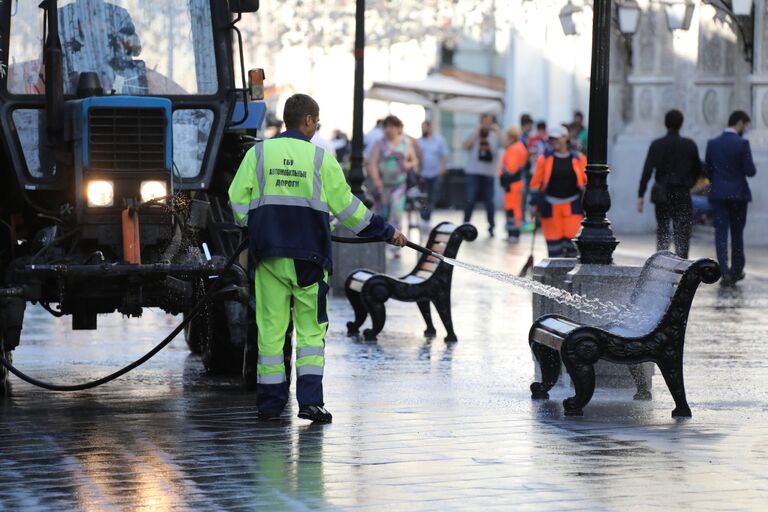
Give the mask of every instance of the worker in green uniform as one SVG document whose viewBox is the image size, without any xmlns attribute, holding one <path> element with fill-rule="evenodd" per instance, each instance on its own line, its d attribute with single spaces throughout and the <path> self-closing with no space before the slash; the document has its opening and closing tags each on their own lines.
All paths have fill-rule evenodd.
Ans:
<svg viewBox="0 0 768 512">
<path fill-rule="evenodd" d="M 407 243 L 406 237 L 383 219 L 369 211 L 363 203 L 352 194 L 341 168 L 334 156 L 309 142 L 319 128 L 319 106 L 311 97 L 297 93 L 286 101 L 283 117 L 287 130 L 277 137 L 257 144 L 247 152 L 229 189 L 229 196 L 235 219 L 240 224 L 247 227 L 250 252 L 255 262 L 255 299 L 258 334 L 257 399 L 260 418 L 278 419 L 288 401 L 288 385 L 283 356 L 284 337 L 290 321 L 290 305 L 293 298 L 296 333 L 296 360 L 298 416 L 316 422 L 331 422 L 332 416 L 324 407 L 322 380 L 325 362 L 324 339 L 328 324 L 327 308 L 328 276 L 332 270 L 330 221 L 332 214 L 343 225 L 359 236 L 377 238 L 400 247 Z"/>
</svg>

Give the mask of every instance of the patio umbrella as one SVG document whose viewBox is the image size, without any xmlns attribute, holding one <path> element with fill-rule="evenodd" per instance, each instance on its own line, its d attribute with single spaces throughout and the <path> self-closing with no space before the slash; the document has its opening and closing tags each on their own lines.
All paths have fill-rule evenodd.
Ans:
<svg viewBox="0 0 768 512">
<path fill-rule="evenodd" d="M 439 111 L 462 112 L 480 114 L 500 114 L 504 107 L 504 93 L 493 89 L 473 84 L 441 74 L 435 73 L 420 81 L 394 82 L 374 82 L 368 91 L 367 98 L 393 102 L 419 105 Z"/>
</svg>

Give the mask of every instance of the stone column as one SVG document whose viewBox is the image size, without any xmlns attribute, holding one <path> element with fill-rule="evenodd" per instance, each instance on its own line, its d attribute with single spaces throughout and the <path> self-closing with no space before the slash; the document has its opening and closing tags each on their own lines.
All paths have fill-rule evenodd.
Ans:
<svg viewBox="0 0 768 512">
<path fill-rule="evenodd" d="M 752 122 L 752 128 L 747 136 L 750 140 L 758 172 L 756 177 L 749 180 L 750 185 L 753 195 L 753 202 L 750 204 L 745 239 L 748 245 L 768 245 L 768 239 L 768 0 L 755 0 L 754 13 L 754 56 L 753 71 L 750 77 L 752 106 L 751 110 Z"/>
<path fill-rule="evenodd" d="M 645 214 L 639 214 L 635 208 L 639 180 L 649 144 L 654 139 L 664 133 L 663 120 L 664 113 L 675 105 L 675 59 L 673 37 L 668 30 L 664 13 L 658 2 L 644 1 L 638 1 L 642 9 L 639 26 L 631 41 L 632 65 L 627 74 L 625 91 L 628 95 L 626 108 L 628 117 L 626 126 L 617 135 L 610 156 L 612 172 L 609 176 L 609 187 L 615 207 L 609 212 L 616 234 L 635 233 L 652 233 L 655 226 L 653 208 L 646 207 Z"/>
</svg>

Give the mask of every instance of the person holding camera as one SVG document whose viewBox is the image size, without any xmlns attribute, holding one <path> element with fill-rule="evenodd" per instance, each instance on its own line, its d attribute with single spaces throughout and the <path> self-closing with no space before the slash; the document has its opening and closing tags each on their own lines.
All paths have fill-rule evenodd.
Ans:
<svg viewBox="0 0 768 512">
<path fill-rule="evenodd" d="M 639 186 L 637 208 L 639 213 L 643 212 L 644 195 L 650 179 L 655 172 L 655 179 L 651 191 L 651 202 L 654 203 L 657 223 L 657 250 L 668 250 L 672 239 L 670 235 L 670 221 L 672 225 L 675 251 L 679 257 L 687 259 L 692 229 L 693 214 L 690 190 L 702 174 L 702 165 L 696 143 L 688 138 L 681 137 L 679 133 L 684 121 L 683 113 L 678 110 L 669 110 L 665 116 L 665 125 L 667 129 L 667 135 L 653 141 L 649 148 Z"/>
<path fill-rule="evenodd" d="M 500 130 L 493 115 L 487 114 L 481 116 L 480 124 L 464 142 L 463 147 L 468 153 L 467 163 L 465 169 L 466 180 L 464 222 L 470 222 L 476 200 L 480 198 L 485 204 L 489 227 L 488 228 L 489 235 L 493 237 L 495 224 L 494 183 L 497 172 L 496 161 L 496 156 L 500 146 Z"/>
</svg>

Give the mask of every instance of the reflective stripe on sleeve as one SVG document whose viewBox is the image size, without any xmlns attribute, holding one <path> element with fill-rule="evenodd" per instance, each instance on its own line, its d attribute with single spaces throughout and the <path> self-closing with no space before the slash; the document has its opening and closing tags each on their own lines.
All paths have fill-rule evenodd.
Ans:
<svg viewBox="0 0 768 512">
<path fill-rule="evenodd" d="M 370 225 L 370 223 L 373 217 L 373 213 L 369 210 L 367 210 L 364 216 L 362 221 L 355 226 L 350 229 L 356 234 L 360 233 L 363 230 Z"/>
<path fill-rule="evenodd" d="M 275 374 L 257 374 L 257 384 L 280 384 L 286 382 L 286 377 L 284 373 L 279 373 Z"/>
<path fill-rule="evenodd" d="M 242 205 L 234 204 L 230 202 L 230 206 L 233 212 L 233 216 L 236 223 L 241 226 L 246 226 L 247 217 L 249 210 L 249 205 Z"/>
<path fill-rule="evenodd" d="M 313 189 L 313 195 L 312 199 L 316 201 L 320 201 L 322 192 L 322 182 L 320 173 L 325 154 L 325 150 L 319 147 L 316 147 L 314 156 Z"/>
<path fill-rule="evenodd" d="M 351 218 L 357 211 L 361 203 L 360 199 L 354 196 L 349 206 L 336 215 L 338 220 L 343 223 Z"/>
<path fill-rule="evenodd" d="M 278 365 L 284 363 L 284 356 L 281 355 L 277 356 L 268 356 L 258 355 L 258 364 L 265 365 Z"/>
<path fill-rule="evenodd" d="M 297 359 L 304 357 L 311 356 L 319 356 L 324 357 L 324 347 L 320 346 L 304 347 L 297 350 L 296 355 Z"/>
<path fill-rule="evenodd" d="M 314 375 L 323 376 L 323 367 L 320 366 L 310 365 L 303 366 L 297 367 L 297 376 L 299 377 L 307 375 Z"/>
<path fill-rule="evenodd" d="M 309 208 L 324 213 L 329 213 L 329 209 L 326 203 L 303 197 L 285 196 L 272 195 L 270 196 L 265 196 L 252 200 L 249 206 L 249 210 L 254 210 L 260 207 L 269 205 L 284 206 L 295 206 Z"/>
</svg>

